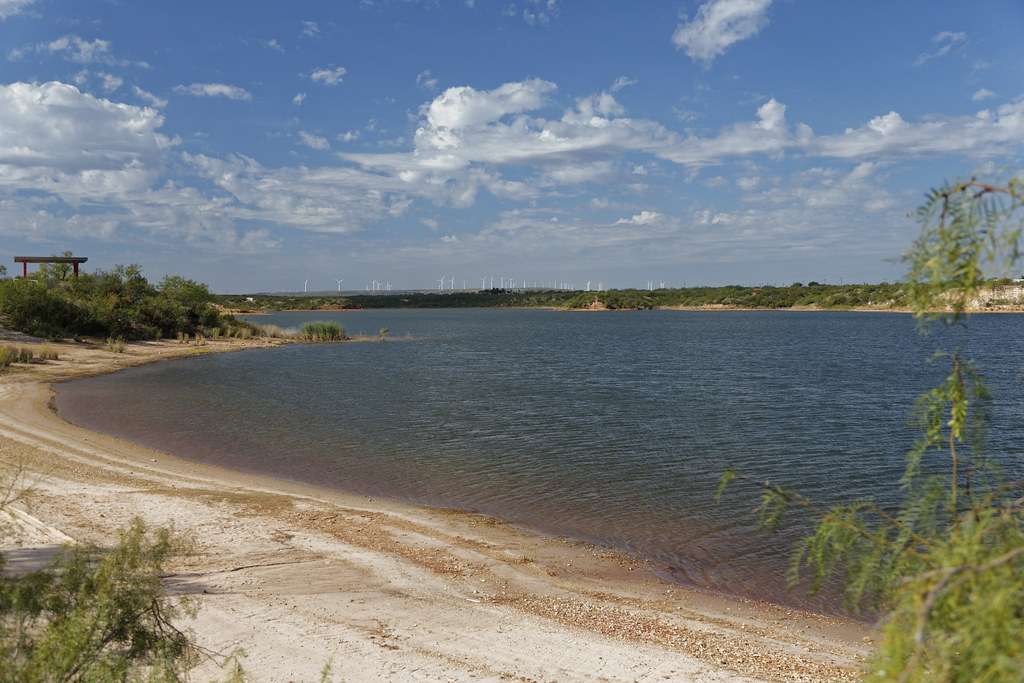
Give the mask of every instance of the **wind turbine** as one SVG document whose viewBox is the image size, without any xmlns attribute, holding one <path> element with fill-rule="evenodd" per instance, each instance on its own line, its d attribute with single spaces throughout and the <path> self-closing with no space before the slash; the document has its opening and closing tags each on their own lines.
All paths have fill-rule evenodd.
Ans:
<svg viewBox="0 0 1024 683">
<path fill-rule="evenodd" d="M 336 279 L 338 286 L 338 292 L 342 291 L 341 290 L 341 285 L 343 281 L 343 279 Z"/>
<path fill-rule="evenodd" d="M 308 291 L 308 284 L 309 280 L 307 278 L 304 283 L 304 293 Z"/>
<path fill-rule="evenodd" d="M 442 275 L 440 279 L 439 280 L 439 291 L 443 291 L 444 290 L 445 276 Z"/>
</svg>

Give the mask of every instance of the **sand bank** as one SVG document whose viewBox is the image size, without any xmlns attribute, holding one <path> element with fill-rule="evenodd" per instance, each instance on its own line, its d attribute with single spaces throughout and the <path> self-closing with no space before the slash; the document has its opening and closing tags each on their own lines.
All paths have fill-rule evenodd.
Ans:
<svg viewBox="0 0 1024 683">
<path fill-rule="evenodd" d="M 138 515 L 150 526 L 171 525 L 195 537 L 195 554 L 176 563 L 167 579 L 168 591 L 195 596 L 201 607 L 197 618 L 187 624 L 203 647 L 226 654 L 241 647 L 249 681 L 315 681 L 330 661 L 334 680 L 521 681 L 854 681 L 874 633 L 863 625 L 767 605 L 719 598 L 664 582 L 624 556 L 570 540 L 540 536 L 506 523 L 466 512 L 410 506 L 383 500 L 340 494 L 194 464 L 64 423 L 50 407 L 51 383 L 166 358 L 236 348 L 242 344 L 211 340 L 204 348 L 163 341 L 129 345 L 123 355 L 82 344 L 58 344 L 59 361 L 12 367 L 0 374 L 0 465 L 24 467 L 36 491 L 30 513 L 39 523 L 22 522 L 20 534 L 0 534 L 12 565 L 25 566 L 46 558 L 63 538 L 104 545 L 114 543 L 117 531 Z M 0 343 L 37 347 L 40 341 L 0 332 Z M 209 662 L 194 673 L 195 681 L 225 677 Z"/>
</svg>

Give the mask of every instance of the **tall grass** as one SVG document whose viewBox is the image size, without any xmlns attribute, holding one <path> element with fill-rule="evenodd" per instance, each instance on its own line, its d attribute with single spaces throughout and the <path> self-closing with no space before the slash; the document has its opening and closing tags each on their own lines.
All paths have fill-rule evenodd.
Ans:
<svg viewBox="0 0 1024 683">
<path fill-rule="evenodd" d="M 303 341 L 322 342 L 329 342 L 342 341 L 346 339 L 344 329 L 339 323 L 331 321 L 310 321 L 302 324 L 300 328 L 300 337 Z"/>
</svg>

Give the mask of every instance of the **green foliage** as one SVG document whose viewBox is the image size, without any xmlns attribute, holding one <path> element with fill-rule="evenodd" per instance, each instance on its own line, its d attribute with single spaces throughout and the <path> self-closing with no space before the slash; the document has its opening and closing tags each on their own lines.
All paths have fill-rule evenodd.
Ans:
<svg viewBox="0 0 1024 683">
<path fill-rule="evenodd" d="M 925 204 L 918 210 L 917 215 L 923 226 L 919 237 L 903 259 L 909 266 L 908 302 L 924 321 L 949 315 L 955 320 L 961 319 L 970 301 L 990 276 L 1006 276 L 1019 257 L 1020 221 L 1018 212 L 1024 205 L 1024 180 L 1014 177 L 1004 186 L 971 180 L 951 184 L 931 192 Z"/>
<path fill-rule="evenodd" d="M 906 457 L 901 504 L 894 510 L 881 509 L 870 501 L 855 501 L 826 510 L 775 484 L 753 482 L 763 490 L 759 520 L 768 527 L 779 524 L 786 509 L 795 507 L 813 517 L 815 529 L 794 550 L 791 579 L 808 570 L 815 590 L 830 576 L 839 575 L 845 582 L 848 605 L 873 604 L 883 612 L 882 638 L 866 678 L 881 681 L 1003 681 L 1024 679 L 1024 531 L 1024 479 L 1006 483 L 996 464 L 983 451 L 987 396 L 976 367 L 955 350 L 940 350 L 932 360 L 950 365 L 945 379 L 919 399 L 912 414 L 922 435 Z M 923 224 L 920 236 L 903 259 L 910 265 L 907 290 L 915 314 L 926 332 L 929 321 L 965 324 L 966 305 L 988 279 L 1016 261 L 1024 186 L 1017 178 L 1002 186 L 970 180 L 931 193 L 918 215 Z M 722 486 L 743 475 L 729 471 L 722 477 Z"/>
<path fill-rule="evenodd" d="M 320 342 L 329 342 L 342 341 L 346 339 L 344 329 L 339 323 L 332 321 L 310 321 L 302 324 L 300 328 L 300 337 L 303 341 Z"/>
<path fill-rule="evenodd" d="M 65 280 L 56 277 L 44 277 L 0 281 L 0 311 L 5 325 L 32 335 L 53 339 L 84 336 L 123 338 L 127 340 L 173 338 L 177 333 L 190 334 L 213 328 L 220 329 L 223 336 L 232 336 L 249 324 L 221 314 L 213 304 L 217 298 L 203 285 L 178 276 L 165 277 L 156 288 L 148 282 L 137 265 L 129 265 Z M 69 264 L 42 264 L 56 266 Z M 44 276 L 51 272 L 44 269 Z"/>
<path fill-rule="evenodd" d="M 188 547 L 167 528 L 149 535 L 138 519 L 122 532 L 119 544 L 109 553 L 81 546 L 66 546 L 49 568 L 18 576 L 0 578 L 0 681 L 123 681 L 127 680 L 184 681 L 188 669 L 197 661 L 198 653 L 186 634 L 174 626 L 173 621 L 183 614 L 194 614 L 189 602 L 173 601 L 162 595 L 161 573 L 165 562 Z"/>
<path fill-rule="evenodd" d="M 226 308 L 243 311 L 298 310 L 373 308 L 377 309 L 396 308 L 539 307 L 577 309 L 587 309 L 596 301 L 611 310 L 648 310 L 653 308 L 718 307 L 780 309 L 799 307 L 830 309 L 865 307 L 888 309 L 905 305 L 905 293 L 902 285 L 884 284 L 822 285 L 813 282 L 805 286 L 798 282 L 788 287 L 743 287 L 737 286 L 678 288 L 648 290 L 632 289 L 592 291 L 536 290 L 513 291 L 500 289 L 471 291 L 359 295 L 347 297 L 307 297 L 263 295 L 249 296 L 234 295 L 219 297 L 219 302 Z"/>
</svg>

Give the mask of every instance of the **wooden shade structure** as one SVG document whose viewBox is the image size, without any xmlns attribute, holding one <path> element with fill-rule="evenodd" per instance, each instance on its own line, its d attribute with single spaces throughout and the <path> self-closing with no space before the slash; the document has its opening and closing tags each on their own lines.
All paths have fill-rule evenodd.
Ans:
<svg viewBox="0 0 1024 683">
<path fill-rule="evenodd" d="M 79 264 L 87 261 L 87 257 L 59 256 L 38 257 L 28 256 L 14 256 L 14 262 L 23 264 L 23 276 L 27 278 L 28 273 L 27 268 L 29 263 L 69 263 L 73 264 L 75 278 L 79 276 Z"/>
</svg>

